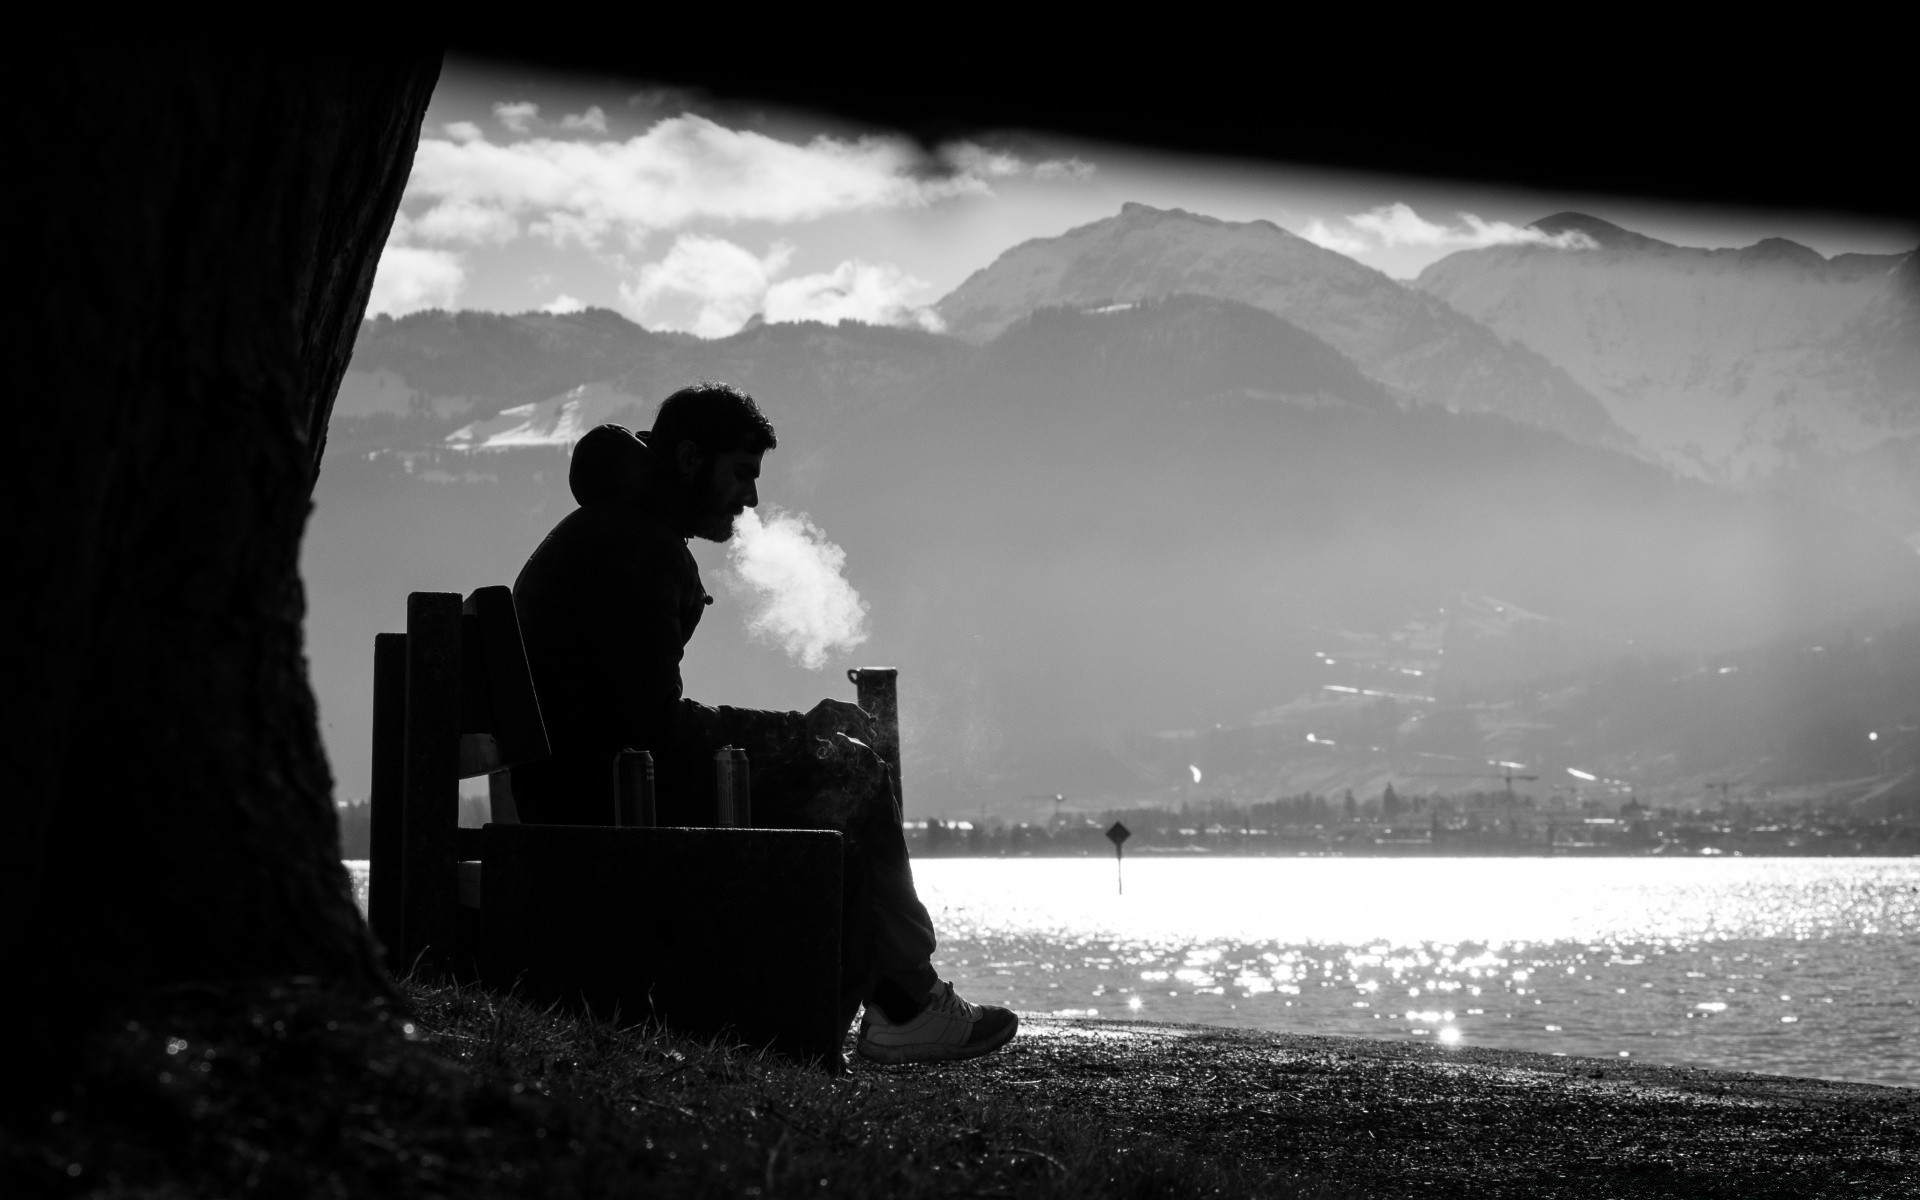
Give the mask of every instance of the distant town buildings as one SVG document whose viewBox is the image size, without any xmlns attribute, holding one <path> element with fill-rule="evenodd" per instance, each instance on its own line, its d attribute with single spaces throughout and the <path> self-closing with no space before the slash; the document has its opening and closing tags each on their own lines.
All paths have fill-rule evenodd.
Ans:
<svg viewBox="0 0 1920 1200">
<path fill-rule="evenodd" d="M 905 822 L 908 845 L 916 856 L 1088 856 L 1112 853 L 1104 831 L 1118 820 L 1130 828 L 1129 855 L 1196 854 L 1272 856 L 1630 856 L 1903 856 L 1920 854 L 1920 821 L 1901 816 L 1867 817 L 1810 809 L 1791 811 L 1729 802 L 1695 811 L 1648 807 L 1631 798 L 1621 804 L 1557 795 L 1544 802 L 1500 792 L 1455 796 L 1402 796 L 1389 790 L 1371 799 L 1303 794 L 1244 807 L 1223 803 L 1082 813 L 1061 810 L 1049 821 L 1022 822 L 926 819 Z"/>
</svg>

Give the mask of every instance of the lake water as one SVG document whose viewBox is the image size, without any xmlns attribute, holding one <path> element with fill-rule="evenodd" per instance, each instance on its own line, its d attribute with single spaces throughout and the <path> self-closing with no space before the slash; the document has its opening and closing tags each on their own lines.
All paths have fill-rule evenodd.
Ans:
<svg viewBox="0 0 1920 1200">
<path fill-rule="evenodd" d="M 1112 859 L 925 859 L 915 863 L 916 879 L 942 938 L 936 964 L 969 999 L 1051 1014 L 1193 1022 L 1284 1031 L 1418 1040 L 1920 1086 L 1920 859 L 1593 859 L 1143 858 L 1126 861 L 1122 895 Z"/>
</svg>

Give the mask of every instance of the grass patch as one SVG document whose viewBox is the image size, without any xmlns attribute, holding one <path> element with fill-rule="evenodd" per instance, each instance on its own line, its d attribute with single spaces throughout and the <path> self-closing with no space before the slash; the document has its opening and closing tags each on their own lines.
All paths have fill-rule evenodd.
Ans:
<svg viewBox="0 0 1920 1200">
<path fill-rule="evenodd" d="M 697 1041 L 533 1007 L 471 986 L 407 984 L 404 1011 L 294 982 L 269 987 L 181 989 L 152 996 L 89 1042 L 62 1084 L 7 1118 L 0 1159 L 7 1194 L 138 1196 L 531 1196 L 1284 1197 L 1302 1194 L 1288 1180 L 1166 1142 L 1110 1132 L 1098 1113 L 1024 1101 L 968 1065 L 890 1068 L 861 1065 L 842 1075 L 726 1043 Z"/>
</svg>

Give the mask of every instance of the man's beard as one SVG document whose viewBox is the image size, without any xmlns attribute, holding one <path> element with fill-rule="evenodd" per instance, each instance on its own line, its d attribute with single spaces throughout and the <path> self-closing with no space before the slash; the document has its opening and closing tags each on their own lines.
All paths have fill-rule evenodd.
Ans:
<svg viewBox="0 0 1920 1200">
<path fill-rule="evenodd" d="M 690 525 L 694 536 L 718 543 L 724 543 L 732 539 L 734 522 L 742 510 L 731 510 L 721 502 L 715 483 L 712 464 L 705 465 L 690 490 L 693 498 L 693 511 Z"/>
<path fill-rule="evenodd" d="M 694 531 L 694 535 L 701 539 L 724 544 L 732 539 L 734 532 L 734 523 L 738 514 L 712 514 L 702 518 L 701 523 Z M 724 520 L 724 525 L 719 523 Z"/>
</svg>

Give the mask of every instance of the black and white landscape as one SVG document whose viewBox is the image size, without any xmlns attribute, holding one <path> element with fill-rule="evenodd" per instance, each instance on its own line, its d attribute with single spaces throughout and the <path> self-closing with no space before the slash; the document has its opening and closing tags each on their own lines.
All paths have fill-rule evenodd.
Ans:
<svg viewBox="0 0 1920 1200">
<path fill-rule="evenodd" d="M 1793 40 L 1674 23 L 1622 39 L 1583 14 L 1404 36 L 1289 20 L 1284 42 L 1171 32 L 1093 42 L 1086 23 L 966 21 L 930 40 L 814 16 L 696 24 L 637 10 L 633 22 L 467 21 L 451 40 L 402 18 L 363 38 L 61 35 L 23 41 L 23 384 L 33 415 L 16 468 L 6 900 L 6 1026 L 20 1033 L 0 1111 L 4 1195 L 1386 1195 L 1895 1194 L 1920 1164 L 1911 986 L 1920 971 L 1920 229 L 1904 186 L 1896 39 L 1849 15 Z M 661 398 L 703 377 L 749 388 L 780 430 L 753 510 L 692 548 L 716 597 L 683 664 L 694 698 L 785 709 L 853 697 L 849 668 L 898 667 L 905 821 L 865 751 L 784 764 L 793 725 L 750 745 L 752 829 L 606 828 L 701 817 L 686 772 L 593 783 L 597 749 L 542 766 L 497 590 L 467 624 L 446 595 L 506 582 L 570 512 L 569 459 L 600 422 L 647 426 Z M 648 515 L 601 510 L 557 588 L 570 604 Z M 518 814 L 495 812 L 474 759 L 515 762 Z M 754 453 L 732 452 L 697 494 L 743 499 Z M 887 689 L 861 676 L 880 744 L 893 740 Z M 564 683 L 539 666 L 552 730 L 562 730 Z M 866 725 L 832 701 L 806 727 Z"/>
<path fill-rule="evenodd" d="M 1280 227 L 1130 203 L 1110 217 L 1011 247 L 930 306 L 932 316 L 896 325 L 753 320 L 728 337 L 650 330 L 607 308 L 517 314 L 431 310 L 367 321 L 335 409 L 305 557 L 310 659 L 341 795 L 365 795 L 372 634 L 401 626 L 405 593 L 509 582 L 543 533 L 573 506 L 565 485 L 569 441 L 603 420 L 644 428 L 658 399 L 693 378 L 723 378 L 755 393 L 779 428 L 761 506 L 805 514 L 845 555 L 844 572 L 867 606 L 868 641 L 810 672 L 747 632 L 723 547 L 697 546 L 717 606 L 689 651 L 688 692 L 706 700 L 787 708 L 846 691 L 839 668 L 881 662 L 902 668 L 909 813 L 1026 815 L 1056 794 L 1113 804 L 1423 785 L 1422 776 L 1512 759 L 1569 783 L 1568 766 L 1673 801 L 1699 796 L 1710 781 L 1851 803 L 1914 793 L 1920 737 L 1920 294 L 1913 254 L 1825 256 L 1782 239 L 1711 252 L 1672 245 L 1578 212 L 1544 217 L 1528 240 L 1455 251 L 1404 282 Z"/>
</svg>

